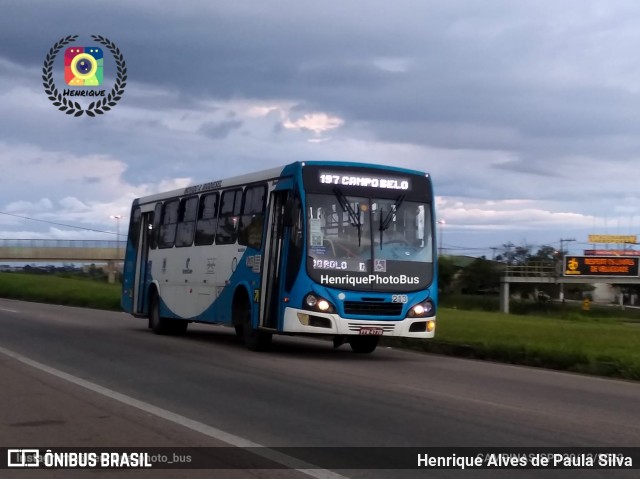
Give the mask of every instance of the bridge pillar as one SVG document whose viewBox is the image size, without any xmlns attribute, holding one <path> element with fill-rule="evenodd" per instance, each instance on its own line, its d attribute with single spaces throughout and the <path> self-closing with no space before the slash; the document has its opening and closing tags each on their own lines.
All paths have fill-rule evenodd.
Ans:
<svg viewBox="0 0 640 479">
<path fill-rule="evenodd" d="M 108 282 L 109 284 L 113 284 L 115 283 L 116 273 L 116 262 L 112 261 L 109 261 L 107 265 L 108 277 Z"/>
<path fill-rule="evenodd" d="M 500 310 L 502 313 L 509 314 L 509 292 L 510 288 L 509 286 L 509 282 L 503 280 L 500 285 Z"/>
</svg>

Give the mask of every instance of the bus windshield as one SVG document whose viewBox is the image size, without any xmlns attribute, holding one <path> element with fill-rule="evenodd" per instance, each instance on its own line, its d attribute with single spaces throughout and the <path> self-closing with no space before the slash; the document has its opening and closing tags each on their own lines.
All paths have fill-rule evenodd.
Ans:
<svg viewBox="0 0 640 479">
<path fill-rule="evenodd" d="M 433 259 L 433 247 L 429 204 L 405 200 L 402 194 L 395 198 L 384 198 L 351 196 L 336 188 L 333 194 L 308 194 L 306 207 L 308 228 L 307 242 L 310 274 L 317 279 L 322 274 L 342 275 L 346 273 L 358 275 L 381 274 L 405 274 L 419 272 L 421 285 L 430 281 Z"/>
</svg>

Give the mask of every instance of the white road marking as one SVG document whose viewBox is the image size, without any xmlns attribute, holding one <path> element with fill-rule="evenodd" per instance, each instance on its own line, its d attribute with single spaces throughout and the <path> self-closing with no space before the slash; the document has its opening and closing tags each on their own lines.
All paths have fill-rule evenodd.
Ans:
<svg viewBox="0 0 640 479">
<path fill-rule="evenodd" d="M 13 313 L 19 313 L 19 311 L 11 309 L 3 308 L 0 307 L 0 311 L 3 311 Z"/>
<path fill-rule="evenodd" d="M 282 465 L 288 468 L 318 479 L 348 479 L 347 477 L 322 468 L 271 449 L 249 440 L 202 423 L 126 395 L 56 369 L 0 346 L 0 353 L 10 357 L 22 363 L 122 403 L 154 415 L 233 446 L 244 448 L 260 448 L 251 451 L 255 454 Z"/>
</svg>

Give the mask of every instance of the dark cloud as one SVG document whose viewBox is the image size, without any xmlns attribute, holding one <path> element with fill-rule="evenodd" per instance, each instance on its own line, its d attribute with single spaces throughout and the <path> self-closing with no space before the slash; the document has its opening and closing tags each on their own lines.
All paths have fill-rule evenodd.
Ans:
<svg viewBox="0 0 640 479">
<path fill-rule="evenodd" d="M 150 2 L 93 2 L 90 8 L 80 8 L 78 1 L 64 0 L 54 3 L 5 2 L 0 23 L 0 56 L 26 67 L 39 67 L 48 48 L 62 35 L 100 33 L 114 39 L 126 56 L 130 82 L 170 90 L 178 95 L 128 95 L 123 102 L 146 109 L 203 109 L 202 99 L 250 98 L 259 100 L 292 99 L 305 108 L 327 111 L 363 125 L 381 141 L 402 142 L 448 148 L 520 150 L 535 142 L 538 149 L 548 141 L 553 150 L 531 151 L 530 157 L 577 152 L 590 153 L 586 138 L 637 135 L 640 125 L 638 96 L 632 91 L 587 80 L 592 71 L 599 72 L 611 56 L 621 57 L 635 47 L 631 44 L 603 43 L 595 53 L 589 50 L 596 38 L 612 31 L 625 18 L 617 16 L 615 9 L 593 12 L 580 2 L 515 6 L 509 1 L 494 1 L 480 7 L 470 2 L 397 2 L 392 7 L 384 1 L 322 5 L 293 1 L 269 3 L 247 2 L 242 6 L 219 2 L 195 1 L 173 9 Z M 385 69 L 384 60 L 405 62 L 400 68 Z M 562 81 L 563 75 L 582 77 L 582 84 Z M 633 4 L 623 4 L 620 11 L 628 13 Z M 564 139 L 559 151 L 553 138 Z M 610 153 L 616 154 L 616 144 L 609 142 Z"/>
<path fill-rule="evenodd" d="M 175 104 L 196 109 L 202 98 L 294 99 L 307 107 L 328 110 L 351 121 L 365 122 L 381 140 L 464 148 L 478 147 L 478 139 L 454 136 L 446 143 L 433 125 L 477 125 L 513 129 L 524 137 L 563 137 L 570 142 L 583 136 L 635 133 L 640 129 L 637 94 L 603 85 L 554 84 L 546 78 L 552 73 L 542 68 L 557 68 L 561 75 L 564 64 L 571 74 L 585 76 L 601 67 L 583 59 L 584 65 L 567 63 L 590 53 L 570 39 L 572 34 L 588 41 L 592 17 L 587 10 L 583 23 L 564 17 L 580 4 L 572 1 L 563 6 L 542 2 L 542 6 L 515 6 L 509 1 L 496 1 L 479 8 L 470 2 L 450 2 L 446 8 L 437 2 L 394 2 L 393 8 L 383 1 L 321 6 L 306 2 L 274 2 L 268 7 L 252 1 L 241 7 L 218 2 L 192 2 L 173 9 L 145 2 L 93 2 L 90 9 L 78 9 L 78 2 L 68 0 L 54 3 L 40 2 L 35 6 L 11 1 L 4 10 L 0 24 L 0 55 L 25 66 L 39 66 L 47 49 L 62 35 L 102 33 L 118 43 L 127 60 L 130 81 L 181 92 Z M 406 70 L 386 71 L 375 62 L 385 58 L 406 59 Z M 607 51 L 607 43 L 592 60 L 601 60 L 633 50 L 634 45 L 615 45 L 617 51 Z M 495 141 L 489 136 L 481 141 L 488 149 L 521 147 L 498 136 Z M 159 109 L 161 104 L 152 97 L 129 97 L 130 104 Z M 605 32 L 612 17 L 601 14 Z M 34 24 L 39 26 L 37 36 L 31 32 Z M 543 6 L 555 6 L 548 12 Z M 595 27 L 593 35 L 602 33 Z"/>
<path fill-rule="evenodd" d="M 217 140 L 225 138 L 233 131 L 239 129 L 243 125 L 243 121 L 236 121 L 232 120 L 218 123 L 209 122 L 205 123 L 200 127 L 199 132 L 209 138 Z"/>
</svg>

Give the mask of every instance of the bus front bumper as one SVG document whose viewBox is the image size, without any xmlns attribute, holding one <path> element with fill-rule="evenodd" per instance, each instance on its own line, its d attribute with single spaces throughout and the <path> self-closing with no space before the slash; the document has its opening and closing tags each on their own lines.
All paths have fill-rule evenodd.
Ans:
<svg viewBox="0 0 640 479">
<path fill-rule="evenodd" d="M 287 307 L 284 314 L 283 332 L 289 333 L 339 335 L 374 335 L 416 338 L 433 338 L 435 333 L 435 316 L 419 318 L 407 318 L 400 320 L 391 320 L 349 319 L 343 318 L 336 314 L 321 313 Z"/>
</svg>

